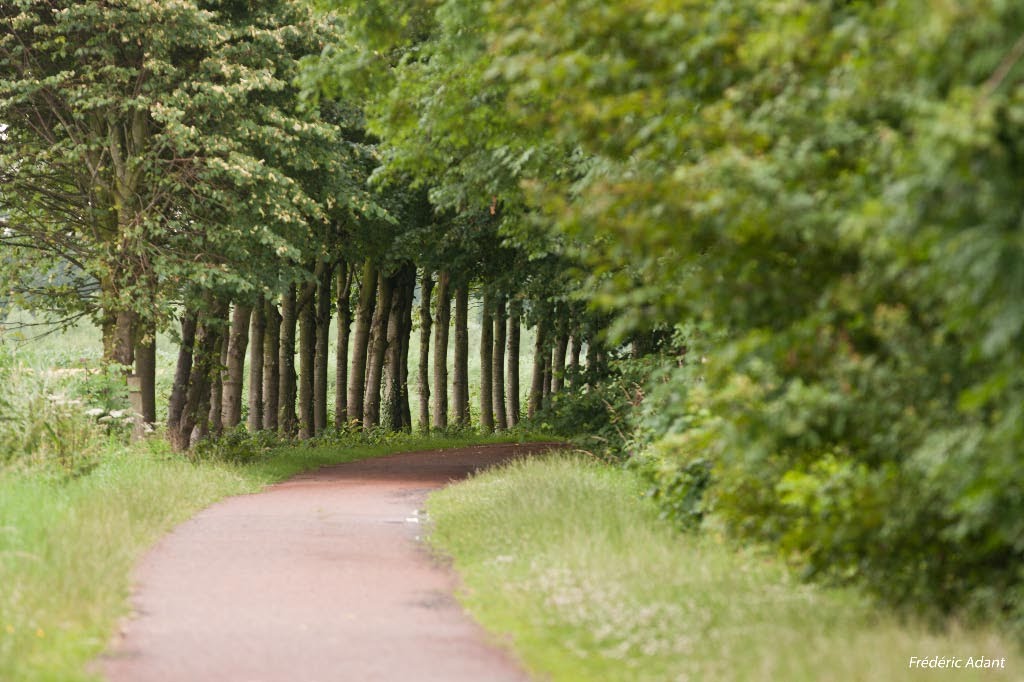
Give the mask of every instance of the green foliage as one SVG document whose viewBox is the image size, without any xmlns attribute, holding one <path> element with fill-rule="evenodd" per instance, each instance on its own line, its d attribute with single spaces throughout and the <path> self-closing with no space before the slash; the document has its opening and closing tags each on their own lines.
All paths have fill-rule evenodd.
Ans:
<svg viewBox="0 0 1024 682">
<path fill-rule="evenodd" d="M 718 525 L 737 535 L 773 543 L 810 575 L 863 582 L 894 603 L 1020 619 L 1024 539 L 1024 418 L 1024 261 L 1019 184 L 1024 153 L 1024 11 L 1017 3 L 892 0 L 879 3 L 765 2 L 675 3 L 653 0 L 630 3 L 448 0 L 432 6 L 433 24 L 415 39 L 377 32 L 398 54 L 370 111 L 369 123 L 393 148 L 388 161 L 403 171 L 441 178 L 438 199 L 495 191 L 534 227 L 554 226 L 569 252 L 589 265 L 585 298 L 615 314 L 620 338 L 657 326 L 696 325 L 707 361 L 682 368 L 670 357 L 641 381 L 626 373 L 580 395 L 576 406 L 556 405 L 552 421 L 594 426 L 611 450 L 649 451 L 656 492 L 674 518 Z M 642 384 L 646 392 L 636 406 L 626 397 Z"/>
</svg>

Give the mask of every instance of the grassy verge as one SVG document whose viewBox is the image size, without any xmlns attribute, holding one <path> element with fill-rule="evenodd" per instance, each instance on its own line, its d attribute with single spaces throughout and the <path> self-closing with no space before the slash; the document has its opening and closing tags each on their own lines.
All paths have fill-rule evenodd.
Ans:
<svg viewBox="0 0 1024 682">
<path fill-rule="evenodd" d="M 852 591 L 824 589 L 799 583 L 782 565 L 754 551 L 737 549 L 715 539 L 680 536 L 658 517 L 631 474 L 568 456 L 514 463 L 433 494 L 428 503 L 434 548 L 451 557 L 463 581 L 462 602 L 487 629 L 509 639 L 528 669 L 551 680 L 786 680 L 790 681 L 999 680 L 1024 679 L 1024 659 L 1014 643 L 997 633 L 953 628 L 939 634 L 878 612 L 866 598 Z M 914 657 L 959 659 L 960 669 L 910 669 Z M 1005 659 L 1005 669 L 968 669 L 969 658 Z"/>
<path fill-rule="evenodd" d="M 101 464 L 87 475 L 66 481 L 29 472 L 0 474 L 0 679 L 20 682 L 89 680 L 85 665 L 106 646 L 119 618 L 127 613 L 131 569 L 141 553 L 163 533 L 211 503 L 225 496 L 257 491 L 265 485 L 317 466 L 405 451 L 458 446 L 489 441 L 479 437 L 424 438 L 391 436 L 383 444 L 344 444 L 312 448 L 305 446 L 275 448 L 246 465 L 211 461 L 194 464 L 168 452 L 160 441 L 152 441 L 147 447 L 127 449 L 105 456 Z"/>
</svg>

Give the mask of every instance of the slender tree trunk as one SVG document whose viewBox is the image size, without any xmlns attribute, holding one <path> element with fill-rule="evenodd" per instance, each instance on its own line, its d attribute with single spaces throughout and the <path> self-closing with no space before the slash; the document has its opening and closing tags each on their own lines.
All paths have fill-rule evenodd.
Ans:
<svg viewBox="0 0 1024 682">
<path fill-rule="evenodd" d="M 576 387 L 576 379 L 580 369 L 581 351 L 582 344 L 579 329 L 570 336 L 567 366 L 569 377 L 566 381 L 566 385 L 572 387 Z"/>
<path fill-rule="evenodd" d="M 378 277 L 378 299 L 371 326 L 372 344 L 368 354 L 363 412 L 363 427 L 369 428 L 380 424 L 381 387 L 385 354 L 387 344 L 387 331 L 394 288 L 394 278 L 380 273 Z"/>
<path fill-rule="evenodd" d="M 186 451 L 193 442 L 193 437 L 209 430 L 204 424 L 209 418 L 211 410 L 211 386 L 214 380 L 220 373 L 220 354 L 225 326 L 223 318 L 226 313 L 226 304 L 214 302 L 208 312 L 197 326 L 194 339 L 192 357 L 185 397 L 177 424 L 177 431 L 172 438 L 176 448 Z"/>
<path fill-rule="evenodd" d="M 434 329 L 433 394 L 433 419 L 434 427 L 438 429 L 446 429 L 448 424 L 448 394 L 447 385 L 448 375 L 447 362 L 450 320 L 450 274 L 446 271 L 441 271 L 438 276 L 438 282 L 436 302 L 436 324 Z"/>
<path fill-rule="evenodd" d="M 139 412 L 142 424 L 152 426 L 156 421 L 156 401 L 155 388 L 156 366 L 156 331 L 155 324 L 149 323 L 140 332 L 140 337 L 136 342 L 134 354 L 135 358 L 135 374 L 138 379 L 140 396 Z"/>
<path fill-rule="evenodd" d="M 219 337 L 218 355 L 219 361 L 212 379 L 209 406 L 209 415 L 207 420 L 199 422 L 199 437 L 205 437 L 211 432 L 218 436 L 223 433 L 223 400 L 224 378 L 226 373 L 228 345 L 228 330 L 222 330 Z"/>
<path fill-rule="evenodd" d="M 315 305 L 316 283 L 307 283 L 301 288 L 300 299 L 297 303 L 299 334 L 298 348 L 299 352 L 298 401 L 298 436 L 300 440 L 307 440 L 314 434 L 313 408 L 314 392 L 314 359 L 316 344 L 316 314 Z"/>
<path fill-rule="evenodd" d="M 350 298 L 352 271 L 347 262 L 342 261 L 339 266 L 337 277 L 337 333 L 336 356 L 336 370 L 335 381 L 336 387 L 334 423 L 336 429 L 342 429 L 348 420 L 347 402 L 348 392 L 348 357 L 351 320 Z"/>
<path fill-rule="evenodd" d="M 402 327 L 400 353 L 401 357 L 400 364 L 400 385 L 401 429 L 408 432 L 412 432 L 412 418 L 410 404 L 409 377 L 409 361 L 410 345 L 413 325 L 412 319 L 416 277 L 415 266 L 410 271 L 407 294 L 405 298 L 402 314 Z"/>
<path fill-rule="evenodd" d="M 287 436 L 295 435 L 297 426 L 296 407 L 295 337 L 296 332 L 297 296 L 295 285 L 291 284 L 282 299 L 279 345 L 279 393 L 278 427 L 281 434 Z"/>
<path fill-rule="evenodd" d="M 535 341 L 531 385 L 528 403 L 528 417 L 533 418 L 543 405 L 544 388 L 545 382 L 544 378 L 545 358 L 547 351 L 547 324 L 541 319 L 537 325 Z"/>
<path fill-rule="evenodd" d="M 521 327 L 520 318 L 520 305 L 518 301 L 512 301 L 509 306 L 507 337 L 507 415 L 509 427 L 514 427 L 519 423 L 521 410 L 520 401 L 520 376 L 519 372 Z"/>
<path fill-rule="evenodd" d="M 232 313 L 231 326 L 226 349 L 226 369 L 223 380 L 223 407 L 222 424 L 225 429 L 235 428 L 241 421 L 243 378 L 245 366 L 245 355 L 248 343 L 250 322 L 252 315 L 252 306 L 236 304 Z"/>
<path fill-rule="evenodd" d="M 569 338 L 566 328 L 563 321 L 554 346 L 553 352 L 551 390 L 552 394 L 560 392 L 563 388 L 564 382 L 565 368 Z"/>
<path fill-rule="evenodd" d="M 403 373 L 403 364 L 407 364 L 407 357 L 403 353 L 407 328 L 406 322 L 407 308 L 410 313 L 415 284 L 415 266 L 405 265 L 395 274 L 390 312 L 388 317 L 383 375 L 381 422 L 387 429 L 400 430 L 405 427 L 405 412 L 403 404 L 403 379 L 407 379 L 407 371 Z"/>
<path fill-rule="evenodd" d="M 371 326 L 375 308 L 376 293 L 378 286 L 378 269 L 368 258 L 363 267 L 359 299 L 357 305 L 349 379 L 347 406 L 348 419 L 362 424 L 364 413 L 366 369 Z"/>
<path fill-rule="evenodd" d="M 263 428 L 263 404 L 264 360 L 266 328 L 266 319 L 265 302 L 260 302 L 252 309 L 250 329 L 248 394 L 248 407 L 247 428 L 250 433 L 255 433 Z"/>
<path fill-rule="evenodd" d="M 494 348 L 493 319 L 493 298 L 486 291 L 483 296 L 481 324 L 480 353 L 481 370 L 479 403 L 480 407 L 480 424 L 482 432 L 489 433 L 494 431 L 493 374 L 493 352 Z"/>
<path fill-rule="evenodd" d="M 503 298 L 499 298 L 496 302 L 493 316 L 493 347 L 492 358 L 493 410 L 496 430 L 504 431 L 508 429 L 507 409 L 505 393 L 505 381 L 504 370 L 505 348 L 507 337 L 507 328 L 506 305 Z"/>
<path fill-rule="evenodd" d="M 186 397 L 193 365 L 193 354 L 198 321 L 196 313 L 186 312 L 181 319 L 181 340 L 179 348 L 177 363 L 168 405 L 168 413 L 167 434 L 172 446 L 175 451 L 182 452 L 188 449 L 189 442 L 187 434 L 182 440 L 181 420 L 186 404 Z"/>
<path fill-rule="evenodd" d="M 315 311 L 315 340 L 313 376 L 313 431 L 315 435 L 324 431 L 328 425 L 328 365 L 332 294 L 333 267 L 325 265 L 318 282 Z"/>
<path fill-rule="evenodd" d="M 453 377 L 452 385 L 453 401 L 453 420 L 460 426 L 466 426 L 469 422 L 468 363 L 468 288 L 465 284 L 456 288 L 455 293 L 455 337 Z"/>
<path fill-rule="evenodd" d="M 263 423 L 263 428 L 272 431 L 277 431 L 280 403 L 280 332 L 282 324 L 282 318 L 276 304 L 269 299 L 265 304 L 266 327 L 264 349 Z"/>
<path fill-rule="evenodd" d="M 431 314 L 431 297 L 434 285 L 432 273 L 428 268 L 424 268 L 421 280 L 420 292 L 421 296 L 419 313 L 420 325 L 420 343 L 418 368 L 419 390 L 418 419 L 420 432 L 430 433 L 430 348 L 432 319 Z"/>
<path fill-rule="evenodd" d="M 546 349 L 544 357 L 543 383 L 542 390 L 542 404 L 545 408 L 550 406 L 551 402 L 552 376 L 552 366 L 553 368 L 552 358 L 556 349 L 552 348 Z"/>
</svg>

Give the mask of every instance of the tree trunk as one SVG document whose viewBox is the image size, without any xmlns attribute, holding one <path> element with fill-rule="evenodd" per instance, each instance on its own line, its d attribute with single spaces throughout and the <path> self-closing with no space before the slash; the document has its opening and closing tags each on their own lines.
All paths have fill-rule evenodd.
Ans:
<svg viewBox="0 0 1024 682">
<path fill-rule="evenodd" d="M 278 428 L 281 434 L 290 437 L 296 434 L 297 420 L 295 409 L 296 404 L 295 342 L 297 303 L 296 286 L 291 284 L 282 299 L 279 345 L 279 393 Z"/>
<path fill-rule="evenodd" d="M 406 302 L 408 298 L 410 313 L 415 281 L 415 266 L 405 265 L 393 277 L 394 283 L 390 310 L 387 324 L 381 407 L 381 423 L 390 430 L 402 430 L 405 426 L 405 415 L 403 407 L 403 361 L 407 359 L 403 354 L 403 346 L 406 333 Z"/>
<path fill-rule="evenodd" d="M 547 324 L 541 319 L 537 324 L 534 351 L 531 386 L 528 403 L 528 417 L 532 418 L 539 412 L 543 405 L 544 386 L 545 382 L 544 378 L 545 358 L 547 354 Z"/>
<path fill-rule="evenodd" d="M 181 319 L 181 341 L 179 347 L 177 364 L 168 405 L 167 435 L 174 450 L 180 452 L 187 450 L 189 442 L 187 435 L 182 441 L 181 434 L 181 422 L 186 403 L 186 399 L 193 363 L 193 354 L 197 328 L 197 313 L 186 312 Z"/>
<path fill-rule="evenodd" d="M 564 384 L 565 366 L 569 339 L 568 332 L 564 324 L 562 324 L 555 343 L 553 351 L 551 390 L 552 394 L 560 392 L 563 388 Z"/>
<path fill-rule="evenodd" d="M 276 304 L 269 300 L 265 303 L 265 318 L 266 326 L 264 347 L 263 428 L 272 431 L 277 431 L 280 402 L 280 332 L 282 324 L 282 318 Z"/>
<path fill-rule="evenodd" d="M 336 387 L 334 425 L 336 429 L 342 429 L 348 421 L 347 401 L 348 387 L 348 356 L 351 319 L 350 299 L 352 271 L 347 262 L 341 261 L 337 275 L 337 333 L 336 356 L 336 372 L 335 381 Z"/>
<path fill-rule="evenodd" d="M 552 375 L 552 357 L 554 353 L 554 347 L 545 350 L 544 359 L 542 394 L 542 404 L 545 408 L 549 407 L 551 403 Z"/>
<path fill-rule="evenodd" d="M 218 361 L 211 382 L 209 405 L 209 415 L 207 420 L 199 422 L 199 438 L 205 437 L 211 432 L 219 437 L 223 432 L 223 390 L 224 378 L 226 373 L 228 336 L 226 329 L 222 329 L 219 334 L 217 353 Z"/>
<path fill-rule="evenodd" d="M 156 421 L 156 403 L 155 388 L 156 366 L 156 331 L 155 324 L 149 323 L 136 342 L 134 354 L 135 358 L 135 374 L 139 381 L 140 398 L 139 413 L 142 424 L 152 426 Z"/>
<path fill-rule="evenodd" d="M 469 422 L 468 365 L 468 287 L 463 285 L 456 288 L 455 295 L 455 333 L 454 362 L 452 386 L 453 400 L 453 420 L 460 426 L 466 426 Z"/>
<path fill-rule="evenodd" d="M 480 354 L 481 371 L 479 395 L 480 415 L 480 428 L 485 433 L 490 433 L 494 431 L 493 375 L 493 346 L 494 342 L 493 325 L 493 298 L 486 291 L 483 296 L 481 321 Z"/>
<path fill-rule="evenodd" d="M 401 357 L 400 364 L 400 400 L 402 421 L 401 426 L 403 431 L 412 432 L 412 420 L 410 404 L 409 380 L 409 358 L 410 346 L 413 324 L 412 316 L 416 281 L 416 271 L 413 265 L 407 284 L 408 288 L 404 303 L 402 314 L 402 327 L 400 353 Z"/>
<path fill-rule="evenodd" d="M 521 407 L 520 402 L 520 376 L 519 371 L 521 327 L 520 319 L 521 315 L 521 307 L 519 301 L 512 301 L 509 306 L 507 337 L 507 415 L 509 427 L 514 427 L 519 423 Z"/>
<path fill-rule="evenodd" d="M 420 431 L 424 433 L 430 433 L 430 348 L 432 318 L 431 313 L 431 297 L 434 285 L 434 281 L 430 269 L 424 268 L 421 280 L 420 293 L 421 297 L 419 314 L 420 324 L 420 344 L 418 369 L 419 389 L 418 422 Z"/>
<path fill-rule="evenodd" d="M 569 377 L 566 381 L 566 386 L 571 387 L 576 387 L 576 380 L 580 369 L 581 351 L 582 343 L 578 328 L 570 337 L 569 348 L 569 352 L 567 366 Z"/>
<path fill-rule="evenodd" d="M 245 355 L 248 343 L 250 322 L 252 315 L 252 306 L 236 304 L 232 313 L 230 332 L 226 350 L 226 370 L 223 381 L 223 407 L 222 424 L 225 429 L 235 428 L 241 421 L 243 378 L 245 366 Z"/>
<path fill-rule="evenodd" d="M 178 450 L 187 450 L 192 444 L 194 435 L 208 430 L 203 424 L 209 419 L 211 404 L 211 385 L 215 377 L 220 375 L 220 350 L 224 333 L 224 322 L 221 318 L 226 314 L 226 305 L 215 301 L 211 309 L 197 326 L 192 347 L 191 369 L 188 373 L 187 386 L 185 396 L 175 432 L 172 436 L 172 443 Z"/>
<path fill-rule="evenodd" d="M 507 331 L 506 304 L 503 298 L 499 298 L 496 303 L 493 315 L 493 350 L 492 354 L 493 410 L 496 428 L 501 431 L 508 430 L 507 408 L 505 394 L 504 362 Z"/>
<path fill-rule="evenodd" d="M 266 328 L 266 319 L 265 302 L 260 302 L 253 309 L 251 316 L 249 354 L 248 405 L 247 429 L 251 434 L 263 429 L 263 404 L 264 360 Z"/>
<path fill-rule="evenodd" d="M 316 314 L 315 305 L 316 283 L 306 283 L 301 288 L 300 299 L 297 303 L 299 332 L 298 349 L 299 353 L 298 390 L 298 436 L 300 440 L 307 440 L 314 434 L 313 406 L 314 394 L 314 358 L 316 347 Z"/>
<path fill-rule="evenodd" d="M 328 426 L 327 414 L 329 338 L 331 314 L 333 267 L 325 265 L 319 279 L 316 296 L 315 317 L 315 339 L 313 377 L 313 435 L 323 432 Z"/>
<path fill-rule="evenodd" d="M 436 302 L 436 324 L 434 328 L 433 395 L 433 419 L 434 427 L 438 429 L 446 429 L 448 424 L 448 395 L 447 384 L 448 376 L 447 361 L 451 305 L 450 294 L 450 274 L 446 271 L 441 271 L 438 276 L 438 282 Z"/>
<path fill-rule="evenodd" d="M 103 362 L 116 363 L 129 368 L 134 362 L 134 341 L 136 329 L 136 315 L 128 311 L 116 311 L 104 315 L 102 323 L 103 349 Z"/>
<path fill-rule="evenodd" d="M 356 313 L 347 401 L 348 419 L 362 424 L 364 414 L 366 372 L 369 341 L 372 319 L 375 309 L 376 292 L 378 287 L 378 269 L 368 258 L 363 267 L 359 298 Z"/>
<path fill-rule="evenodd" d="M 394 288 L 394 277 L 378 273 L 378 298 L 371 325 L 371 346 L 368 353 L 363 411 L 363 427 L 368 428 L 380 425 L 381 386 L 387 339 L 387 331 Z"/>
</svg>

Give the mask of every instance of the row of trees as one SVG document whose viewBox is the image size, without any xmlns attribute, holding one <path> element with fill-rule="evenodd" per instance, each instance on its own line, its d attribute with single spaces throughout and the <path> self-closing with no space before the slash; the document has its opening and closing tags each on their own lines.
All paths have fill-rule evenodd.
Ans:
<svg viewBox="0 0 1024 682">
<path fill-rule="evenodd" d="M 322 1 L 345 18 L 348 40 L 330 46 L 307 74 L 327 91 L 364 94 L 369 129 L 385 142 L 387 172 L 413 175 L 431 187 L 431 199 L 441 207 L 465 207 L 476 197 L 498 197 L 506 231 L 526 243 L 545 231 L 588 271 L 576 277 L 578 294 L 613 316 L 611 344 L 635 338 L 638 351 L 664 349 L 645 366 L 651 381 L 627 400 L 633 429 L 622 442 L 634 456 L 651 458 L 654 486 L 671 513 L 690 522 L 718 524 L 740 536 L 771 542 L 813 576 L 862 581 L 893 601 L 942 610 L 972 608 L 1022 619 L 1024 547 L 1024 285 L 1021 177 L 1024 143 L 1024 11 L 1019 3 L 892 0 L 878 3 L 730 1 L 700 3 L 500 0 L 483 4 L 465 0 L 378 2 Z"/>
<path fill-rule="evenodd" d="M 0 264 L 8 303 L 53 312 L 68 321 L 90 315 L 102 329 L 105 360 L 130 367 L 141 413 L 147 422 L 156 421 L 155 342 L 157 329 L 171 329 L 181 346 L 167 410 L 167 434 L 176 448 L 187 449 L 196 439 L 238 425 L 247 406 L 247 426 L 305 438 L 342 423 L 410 429 L 408 352 L 418 291 L 420 425 L 470 424 L 467 326 L 471 296 L 483 301 L 479 424 L 486 430 L 514 425 L 520 417 L 518 364 L 520 331 L 524 323 L 539 329 L 528 413 L 538 409 L 547 393 L 558 390 L 566 362 L 578 364 L 584 334 L 582 310 L 564 298 L 564 257 L 540 238 L 526 245 L 504 244 L 497 231 L 503 207 L 495 196 L 441 212 L 398 174 L 371 188 L 368 178 L 380 168 L 380 143 L 365 132 L 360 95 L 326 98 L 303 96 L 296 83 L 301 59 L 343 41 L 343 24 L 336 16 L 317 16 L 303 2 L 276 2 L 94 3 L 24 0 L 0 7 L 0 136 L 0 205 L 5 213 Z M 336 377 L 327 377 L 331 317 L 337 316 Z M 455 359 L 449 397 L 446 359 L 451 327 Z M 333 415 L 327 404 L 328 382 L 336 383 Z M 247 354 L 249 395 L 241 396 Z"/>
</svg>

